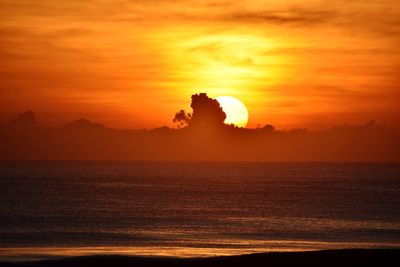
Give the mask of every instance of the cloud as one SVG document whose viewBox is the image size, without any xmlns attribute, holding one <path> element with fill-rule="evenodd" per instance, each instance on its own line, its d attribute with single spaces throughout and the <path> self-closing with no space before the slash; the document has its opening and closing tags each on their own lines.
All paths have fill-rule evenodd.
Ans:
<svg viewBox="0 0 400 267">
<path fill-rule="evenodd" d="M 311 11 L 303 10 L 297 9 L 299 10 L 277 11 L 263 10 L 259 11 L 247 12 L 236 12 L 226 15 L 222 16 L 223 19 L 240 23 L 259 23 L 282 24 L 308 24 L 306 25 L 322 23 L 327 21 L 331 19 L 335 14 L 329 11 Z"/>
</svg>

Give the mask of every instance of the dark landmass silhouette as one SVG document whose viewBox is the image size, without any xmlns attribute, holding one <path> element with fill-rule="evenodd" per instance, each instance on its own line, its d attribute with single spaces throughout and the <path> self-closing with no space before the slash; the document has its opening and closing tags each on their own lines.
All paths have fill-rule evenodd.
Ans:
<svg viewBox="0 0 400 267">
<path fill-rule="evenodd" d="M 389 266 L 394 264 L 400 260 L 400 250 L 394 249 L 349 249 L 347 250 L 333 250 L 302 252 L 277 252 L 253 254 L 236 256 L 228 256 L 204 258 L 183 258 L 161 257 L 143 257 L 129 256 L 107 255 L 74 257 L 41 261 L 21 262 L 0 262 L 0 267 L 13 267 L 20 266 L 31 267 L 35 266 L 50 267 L 63 267 L 72 266 L 76 267 L 91 266 L 101 267 L 104 266 L 113 266 L 126 267 L 130 266 L 151 267 L 200 267 L 205 266 L 209 267 L 256 266 L 328 266 Z"/>
<path fill-rule="evenodd" d="M 161 127 L 148 130 L 124 130 L 108 128 L 101 124 L 82 119 L 68 123 L 61 127 L 44 127 L 35 118 L 34 114 L 30 111 L 23 113 L 6 123 L 0 125 L 0 160 L 134 160 L 173 161 L 178 160 L 227 161 L 374 161 L 378 162 L 389 161 L 400 161 L 400 133 L 398 129 L 386 127 L 373 121 L 362 125 L 340 126 L 312 133 L 306 129 L 295 129 L 288 131 L 277 130 L 271 125 L 253 129 L 241 128 L 224 124 L 226 116 L 218 102 L 202 93 L 192 96 L 192 114 L 180 109 L 172 120 L 177 123 L 178 128 Z"/>
</svg>

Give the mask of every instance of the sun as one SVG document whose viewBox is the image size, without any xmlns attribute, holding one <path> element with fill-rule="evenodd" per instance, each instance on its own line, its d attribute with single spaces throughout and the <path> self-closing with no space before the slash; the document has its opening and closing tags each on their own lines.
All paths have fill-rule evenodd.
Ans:
<svg viewBox="0 0 400 267">
<path fill-rule="evenodd" d="M 230 96 L 218 96 L 220 97 L 216 97 L 216 99 L 220 104 L 223 110 L 226 114 L 226 118 L 224 122 L 226 124 L 233 124 L 239 127 L 246 127 L 248 120 L 248 111 L 245 105 L 238 99 L 234 97 Z"/>
</svg>

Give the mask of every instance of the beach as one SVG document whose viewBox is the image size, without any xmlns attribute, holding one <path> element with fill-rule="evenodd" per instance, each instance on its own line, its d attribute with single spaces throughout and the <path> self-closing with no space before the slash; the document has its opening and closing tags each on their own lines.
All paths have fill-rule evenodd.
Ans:
<svg viewBox="0 0 400 267">
<path fill-rule="evenodd" d="M 107 266 L 115 266 L 124 267 L 133 266 L 148 267 L 205 267 L 244 266 L 341 266 L 395 266 L 400 260 L 400 249 L 352 249 L 350 250 L 332 250 L 301 252 L 277 252 L 232 256 L 219 257 L 197 258 L 148 257 L 108 255 L 87 256 L 63 258 L 39 261 L 11 262 L 0 262 L 0 267 L 15 267 L 19 266 L 32 267 L 52 267 L 58 266 L 62 267 Z"/>
</svg>

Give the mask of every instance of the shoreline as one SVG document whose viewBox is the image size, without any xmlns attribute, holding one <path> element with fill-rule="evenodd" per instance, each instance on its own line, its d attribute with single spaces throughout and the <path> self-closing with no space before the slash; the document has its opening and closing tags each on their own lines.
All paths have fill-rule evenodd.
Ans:
<svg viewBox="0 0 400 267">
<path fill-rule="evenodd" d="M 338 249 L 336 250 L 326 250 L 295 252 L 272 252 L 227 256 L 183 258 L 173 257 L 149 257 L 137 256 L 115 255 L 110 254 L 64 257 L 54 259 L 26 261 L 0 262 L 0 267 L 14 267 L 21 266 L 30 267 L 39 266 L 43 267 L 47 266 L 52 267 L 58 266 L 63 267 L 72 266 L 76 267 L 85 266 L 118 266 L 163 267 L 194 267 L 209 266 L 213 267 L 236 266 L 260 266 L 261 264 L 271 266 L 353 266 L 384 266 L 386 262 L 393 264 L 400 261 L 400 249 Z"/>
</svg>

